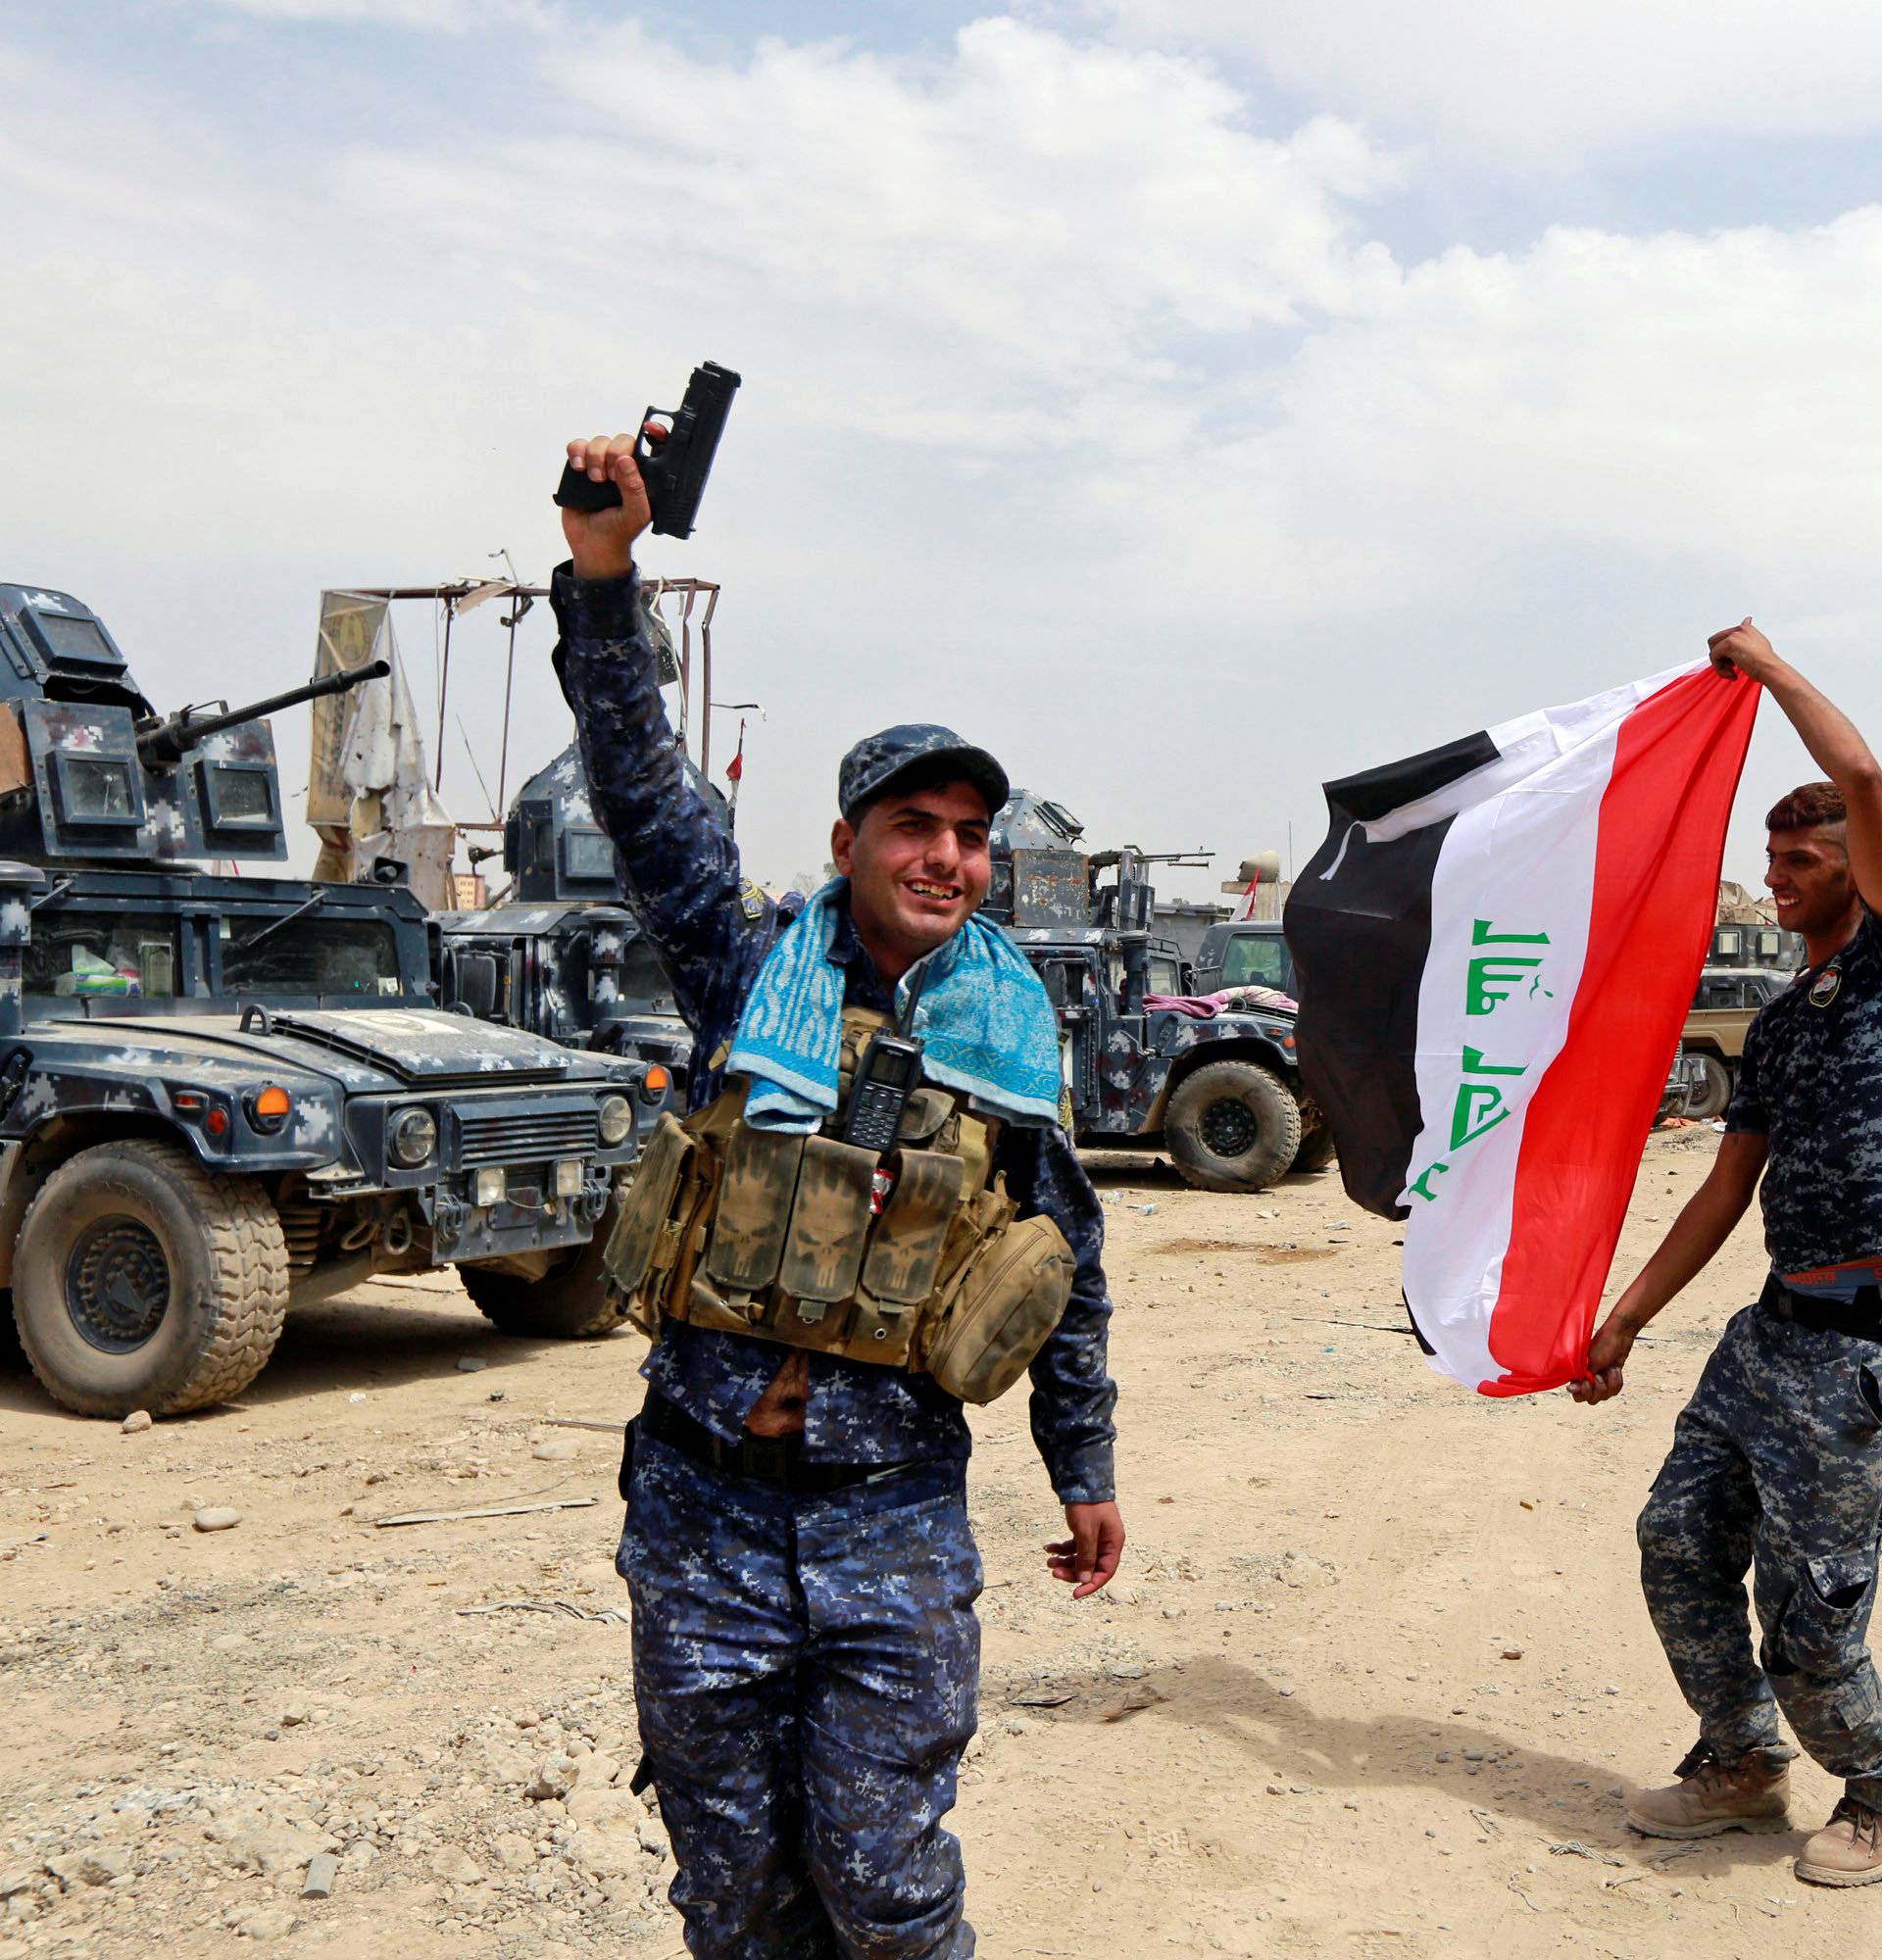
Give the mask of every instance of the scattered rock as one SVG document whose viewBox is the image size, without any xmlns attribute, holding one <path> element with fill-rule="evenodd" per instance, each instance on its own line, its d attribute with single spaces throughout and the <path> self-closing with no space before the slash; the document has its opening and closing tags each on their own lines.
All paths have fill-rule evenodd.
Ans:
<svg viewBox="0 0 1882 1960">
<path fill-rule="evenodd" d="M 433 1858 L 430 1867 L 433 1876 L 447 1883 L 463 1885 L 477 1885 L 484 1882 L 485 1872 L 459 1846 L 447 1846 Z"/>
<path fill-rule="evenodd" d="M 287 1908 L 280 1906 L 267 1906 L 243 1912 L 231 1922 L 238 1936 L 262 1941 L 284 1937 L 299 1924 L 298 1917 Z"/>
<path fill-rule="evenodd" d="M 574 1440 L 566 1438 L 550 1438 L 534 1444 L 531 1449 L 531 1457 L 537 1460 L 553 1462 L 572 1461 L 579 1456 L 579 1446 Z"/>
<path fill-rule="evenodd" d="M 225 1800 L 214 1809 L 207 1833 L 212 1841 L 223 1843 L 230 1863 L 271 1878 L 302 1874 L 316 1854 L 330 1848 L 323 1835 L 307 1822 L 282 1816 L 260 1797 L 250 1796 Z"/>
<path fill-rule="evenodd" d="M 1287 1586 L 1296 1590 L 1320 1590 L 1337 1584 L 1337 1570 L 1333 1564 L 1304 1550 L 1293 1548 L 1282 1555 L 1276 1568 L 1276 1576 Z"/>
<path fill-rule="evenodd" d="M 242 1515 L 240 1511 L 231 1507 L 212 1507 L 195 1509 L 192 1519 L 193 1528 L 200 1533 L 212 1533 L 233 1529 L 241 1523 Z"/>
<path fill-rule="evenodd" d="M 136 1434 L 150 1430 L 153 1426 L 153 1418 L 147 1410 L 138 1409 L 127 1414 L 121 1423 L 121 1431 L 124 1434 Z"/>
<path fill-rule="evenodd" d="M 499 1867 L 506 1870 L 525 1870 L 534 1864 L 536 1856 L 535 1847 L 527 1838 L 516 1832 L 499 1834 L 492 1847 L 495 1860 Z"/>
<path fill-rule="evenodd" d="M 616 1759 L 597 1750 L 578 1759 L 575 1782 L 576 1789 L 597 1788 L 611 1785 L 619 1773 L 619 1765 Z"/>
<path fill-rule="evenodd" d="M 49 1859 L 47 1867 L 66 1889 L 71 1890 L 79 1885 L 92 1886 L 106 1885 L 129 1872 L 131 1862 L 128 1850 L 118 1844 L 100 1843 Z"/>
<path fill-rule="evenodd" d="M 549 1755 L 538 1767 L 524 1793 L 529 1800 L 542 1801 L 564 1797 L 574 1787 L 579 1765 L 567 1751 L 559 1749 Z"/>
<path fill-rule="evenodd" d="M 456 1371 L 469 1374 L 484 1371 L 488 1364 L 486 1360 L 478 1357 L 465 1356 L 458 1359 L 456 1363 Z"/>
<path fill-rule="evenodd" d="M 633 1827 L 622 1819 L 576 1828 L 568 1846 L 569 1861 L 578 1872 L 593 1877 L 620 1876 L 637 1872 L 646 1854 Z"/>
<path fill-rule="evenodd" d="M 305 1705 L 296 1703 L 288 1705 L 281 1710 L 277 1719 L 282 1727 L 293 1727 L 305 1724 L 309 1718 L 308 1711 Z"/>
<path fill-rule="evenodd" d="M 1524 1657 L 1524 1649 L 1519 1646 L 1512 1645 L 1504 1647 L 1501 1652 L 1501 1658 L 1507 1661 L 1517 1661 Z"/>
<path fill-rule="evenodd" d="M 566 1799 L 567 1815 L 571 1822 L 579 1826 L 638 1817 L 639 1805 L 629 1792 L 603 1785 L 577 1783 Z"/>
</svg>

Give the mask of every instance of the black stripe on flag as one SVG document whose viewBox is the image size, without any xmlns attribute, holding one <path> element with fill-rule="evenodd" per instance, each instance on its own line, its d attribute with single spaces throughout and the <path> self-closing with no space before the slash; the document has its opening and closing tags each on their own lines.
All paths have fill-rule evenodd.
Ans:
<svg viewBox="0 0 1882 1960">
<path fill-rule="evenodd" d="M 1426 797 L 1498 759 L 1500 751 L 1482 732 L 1414 757 L 1324 785 L 1331 822 L 1328 837 L 1295 882 L 1285 910 L 1284 930 L 1294 963 L 1302 1083 L 1334 1130 L 1345 1191 L 1357 1203 L 1377 1214 L 1401 1219 L 1410 1214 L 1397 1200 L 1409 1178 L 1412 1152 L 1420 1125 L 1416 1063 L 1419 988 L 1430 944 L 1431 881 L 1452 820 L 1432 822 L 1390 842 L 1369 843 L 1360 825 Z"/>
</svg>

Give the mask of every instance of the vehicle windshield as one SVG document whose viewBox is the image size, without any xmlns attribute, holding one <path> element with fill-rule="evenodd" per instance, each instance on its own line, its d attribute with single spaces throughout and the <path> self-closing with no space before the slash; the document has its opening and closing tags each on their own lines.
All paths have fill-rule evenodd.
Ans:
<svg viewBox="0 0 1882 1960">
<path fill-rule="evenodd" d="M 387 921 L 312 911 L 263 936 L 269 921 L 252 917 L 222 921 L 223 993 L 229 995 L 345 995 L 397 996 L 403 991 L 395 931 Z"/>
<path fill-rule="evenodd" d="M 1284 939 L 1278 934 L 1233 936 L 1224 951 L 1221 982 L 1223 989 L 1242 986 L 1263 986 L 1285 992 L 1291 991 L 1291 963 Z"/>
<path fill-rule="evenodd" d="M 166 998 L 175 995 L 181 963 L 177 921 L 173 916 L 124 911 L 77 913 L 43 909 L 34 915 L 30 940 L 25 952 L 23 981 L 25 992 L 69 997 L 125 997 Z"/>
<path fill-rule="evenodd" d="M 657 1004 L 669 1007 L 672 1004 L 670 985 L 645 939 L 634 937 L 623 951 L 619 972 L 619 997 L 623 1002 Z"/>
</svg>

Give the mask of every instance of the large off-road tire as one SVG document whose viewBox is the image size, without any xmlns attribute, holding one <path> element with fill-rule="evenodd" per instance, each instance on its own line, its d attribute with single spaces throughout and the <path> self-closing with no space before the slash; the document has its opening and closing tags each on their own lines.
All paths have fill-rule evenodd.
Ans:
<svg viewBox="0 0 1882 1960">
<path fill-rule="evenodd" d="M 1305 1130 L 1291 1166 L 1293 1172 L 1314 1172 L 1328 1167 L 1336 1157 L 1335 1140 L 1330 1126 L 1322 1117 Z"/>
<path fill-rule="evenodd" d="M 458 1267 L 459 1276 L 477 1309 L 503 1333 L 520 1337 L 568 1339 L 593 1338 L 613 1331 L 627 1320 L 626 1301 L 608 1284 L 603 1258 L 620 1201 L 619 1189 L 588 1243 L 566 1253 L 540 1280 L 530 1281 L 513 1274 L 468 1265 Z"/>
<path fill-rule="evenodd" d="M 1723 1115 L 1733 1091 L 1733 1076 L 1728 1064 L 1716 1056 L 1701 1054 L 1695 1057 L 1699 1062 L 1703 1081 L 1690 1097 L 1686 1113 L 1688 1117 L 1697 1120 L 1711 1120 Z"/>
<path fill-rule="evenodd" d="M 1272 1071 L 1251 1062 L 1227 1059 L 1199 1066 L 1171 1094 L 1164 1124 L 1166 1144 L 1181 1175 L 1191 1185 L 1208 1191 L 1244 1193 L 1264 1190 L 1294 1165 L 1302 1140 L 1301 1109 L 1285 1084 Z"/>
<path fill-rule="evenodd" d="M 266 1364 L 282 1328 L 288 1298 L 288 1260 L 279 1216 L 252 1179 L 206 1171 L 185 1146 L 128 1139 L 84 1150 L 52 1174 L 27 1209 L 14 1256 L 14 1304 L 19 1336 L 34 1372 L 53 1398 L 82 1414 L 117 1417 L 140 1408 L 162 1417 L 226 1400 L 246 1387 Z"/>
</svg>

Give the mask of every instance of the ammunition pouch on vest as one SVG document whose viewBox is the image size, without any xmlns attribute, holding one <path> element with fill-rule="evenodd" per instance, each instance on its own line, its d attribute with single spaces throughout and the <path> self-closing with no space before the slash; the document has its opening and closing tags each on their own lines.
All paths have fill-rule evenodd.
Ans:
<svg viewBox="0 0 1882 1960">
<path fill-rule="evenodd" d="M 663 1318 L 927 1374 L 965 1401 L 991 1402 L 1017 1379 L 1059 1323 L 1069 1297 L 1075 1265 L 1061 1228 L 1043 1215 L 1020 1219 L 992 1161 L 999 1120 L 970 1110 L 966 1096 L 926 1083 L 911 1096 L 894 1149 L 880 1154 L 843 1143 L 840 1136 L 857 1056 L 885 1016 L 853 1007 L 844 1011 L 838 1109 L 816 1135 L 755 1129 L 743 1119 L 747 1085 L 742 1079 L 683 1123 L 663 1113 L 624 1195 L 604 1259 L 635 1324 L 657 1340 Z M 893 1184 L 878 1201 L 874 1185 L 878 1170 Z"/>
</svg>

